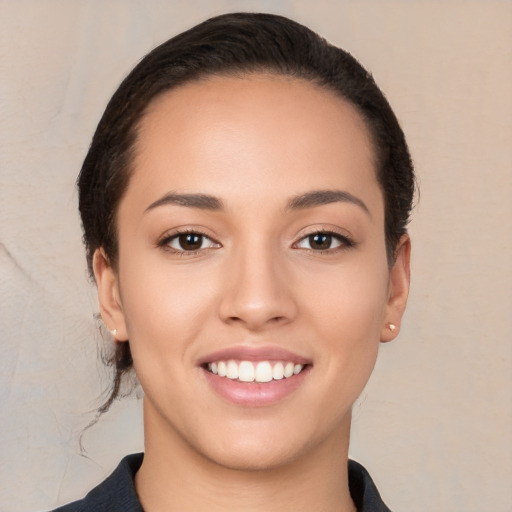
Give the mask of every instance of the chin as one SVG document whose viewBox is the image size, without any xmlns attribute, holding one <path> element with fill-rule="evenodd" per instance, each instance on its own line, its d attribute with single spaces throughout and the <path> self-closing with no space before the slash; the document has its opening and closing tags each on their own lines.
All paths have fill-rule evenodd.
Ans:
<svg viewBox="0 0 512 512">
<path fill-rule="evenodd" d="M 212 450 L 208 453 L 203 454 L 212 462 L 217 465 L 229 470 L 247 472 L 269 471 L 281 469 L 289 465 L 299 458 L 305 447 L 303 446 L 296 449 L 288 445 L 286 448 L 282 446 L 277 446 L 273 443 L 269 443 L 267 439 L 260 442 L 242 442 L 233 444 L 229 449 Z"/>
<path fill-rule="evenodd" d="M 251 422 L 226 428 L 214 439 L 210 436 L 209 443 L 196 444 L 196 448 L 201 455 L 217 465 L 230 470 L 241 471 L 267 471 L 278 470 L 298 464 L 302 460 L 310 460 L 312 452 L 328 450 L 332 449 L 331 441 L 335 441 L 336 446 L 340 446 L 338 441 L 349 437 L 345 433 L 346 429 L 339 425 L 324 426 L 307 422 L 306 420 L 290 423 L 285 423 L 282 418 L 277 422 Z"/>
</svg>

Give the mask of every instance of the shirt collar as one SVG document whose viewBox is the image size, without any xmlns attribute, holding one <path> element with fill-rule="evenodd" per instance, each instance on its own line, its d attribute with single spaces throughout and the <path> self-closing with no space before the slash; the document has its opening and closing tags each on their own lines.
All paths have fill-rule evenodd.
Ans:
<svg viewBox="0 0 512 512">
<path fill-rule="evenodd" d="M 84 499 L 58 509 L 53 512 L 76 512 L 88 510 L 100 510 L 106 512 L 113 512 L 119 510 L 126 512 L 144 512 L 136 494 L 134 483 L 134 478 L 143 461 L 143 453 L 129 455 L 124 458 L 110 476 L 88 494 Z M 373 481 L 364 467 L 353 460 L 348 460 L 349 487 L 351 496 L 359 512 L 391 512 L 382 500 Z"/>
</svg>

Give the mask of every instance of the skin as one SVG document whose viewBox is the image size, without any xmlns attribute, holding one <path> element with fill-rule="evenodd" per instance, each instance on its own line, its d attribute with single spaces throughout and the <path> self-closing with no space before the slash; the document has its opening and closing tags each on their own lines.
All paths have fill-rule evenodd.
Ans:
<svg viewBox="0 0 512 512">
<path fill-rule="evenodd" d="M 410 241 L 406 234 L 401 238 L 391 270 L 386 259 L 383 196 L 375 176 L 374 153 L 364 121 L 352 106 L 333 93 L 301 80 L 261 74 L 242 77 L 216 77 L 194 82 L 166 93 L 152 103 L 141 123 L 130 183 L 118 209 L 119 253 L 118 268 L 112 268 L 101 249 L 95 253 L 94 264 L 102 316 L 108 328 L 116 328 L 118 341 L 130 340 L 135 368 L 145 393 L 144 406 L 146 452 L 143 464 L 136 477 L 136 488 L 145 511 L 172 510 L 355 511 L 349 494 L 346 469 L 352 406 L 371 374 L 380 342 L 391 341 L 398 333 L 408 294 Z M 265 347 L 282 347 L 311 361 L 309 371 L 298 388 L 283 399 L 262 407 L 241 406 L 221 397 L 210 386 L 198 361 L 212 352 L 234 346 Z M 347 192 L 365 205 L 352 201 L 338 201 L 297 209 L 287 207 L 293 198 L 317 190 Z M 214 210 L 171 204 L 152 205 L 167 194 L 211 194 L 222 202 L 224 209 Z M 205 233 L 200 251 L 177 254 L 176 228 Z M 311 233 L 328 231 L 338 233 L 327 251 L 311 247 Z M 398 326 L 392 333 L 388 323 Z"/>
</svg>

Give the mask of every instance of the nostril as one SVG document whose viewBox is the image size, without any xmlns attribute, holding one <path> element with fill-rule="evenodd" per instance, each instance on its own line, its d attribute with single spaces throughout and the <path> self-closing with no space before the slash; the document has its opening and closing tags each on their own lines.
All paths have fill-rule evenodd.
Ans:
<svg viewBox="0 0 512 512">
<path fill-rule="evenodd" d="M 247 324 L 251 328 L 258 328 L 258 326 L 263 325 L 285 323 L 286 321 L 286 317 L 281 315 L 277 316 L 266 317 L 263 315 L 259 316 L 251 315 L 246 315 L 242 316 L 231 316 L 227 318 L 227 321 L 233 323 L 240 323 Z"/>
<path fill-rule="evenodd" d="M 251 272 L 251 281 L 239 278 L 228 286 L 219 304 L 219 315 L 224 322 L 243 325 L 252 330 L 256 330 L 269 325 L 281 325 L 296 318 L 297 310 L 297 304 L 285 285 L 274 279 L 260 279 Z"/>
</svg>

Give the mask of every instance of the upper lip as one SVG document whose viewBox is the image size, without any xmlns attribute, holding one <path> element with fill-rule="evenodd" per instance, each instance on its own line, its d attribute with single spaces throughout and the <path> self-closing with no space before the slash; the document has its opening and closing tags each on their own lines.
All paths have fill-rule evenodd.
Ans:
<svg viewBox="0 0 512 512">
<path fill-rule="evenodd" d="M 200 358 L 199 365 L 203 365 L 209 363 L 217 361 L 235 360 L 246 361 L 286 361 L 304 365 L 313 363 L 312 361 L 293 352 L 284 348 L 275 346 L 263 346 L 259 347 L 251 346 L 240 346 L 228 347 L 208 354 Z"/>
</svg>

